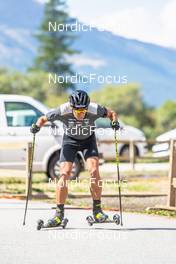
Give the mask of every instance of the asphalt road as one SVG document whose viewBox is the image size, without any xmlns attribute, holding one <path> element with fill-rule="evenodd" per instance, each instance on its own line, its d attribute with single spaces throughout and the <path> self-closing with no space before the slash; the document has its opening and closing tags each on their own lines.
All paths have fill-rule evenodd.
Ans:
<svg viewBox="0 0 176 264">
<path fill-rule="evenodd" d="M 50 209 L 51 205 L 42 203 L 30 202 L 28 207 L 32 208 L 28 212 L 27 217 L 26 226 L 22 226 L 24 209 L 24 202 L 7 200 L 0 200 L 0 263 L 3 264 L 57 264 L 69 263 L 74 264 L 119 264 L 143 264 L 147 263 L 158 264 L 176 264 L 176 220 L 155 216 L 142 215 L 138 214 L 124 213 L 124 226 L 122 227 L 112 224 L 100 224 L 89 227 L 84 219 L 92 212 L 85 210 L 66 210 L 66 216 L 69 220 L 68 226 L 65 230 L 57 228 L 55 229 L 36 231 L 36 221 L 40 218 L 46 220 L 53 215 L 54 211 Z M 114 212 L 109 212 L 110 217 Z"/>
</svg>

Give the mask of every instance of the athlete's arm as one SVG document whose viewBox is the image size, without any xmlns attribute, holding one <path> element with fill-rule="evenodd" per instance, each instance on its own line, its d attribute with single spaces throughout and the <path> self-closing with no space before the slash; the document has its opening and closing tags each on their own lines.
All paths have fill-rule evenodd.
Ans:
<svg viewBox="0 0 176 264">
<path fill-rule="evenodd" d="M 117 121 L 118 120 L 118 116 L 116 112 L 110 109 L 107 109 L 107 117 L 112 121 Z"/>
<path fill-rule="evenodd" d="M 45 125 L 46 121 L 47 123 L 48 121 L 46 116 L 43 116 L 39 117 L 39 118 L 36 123 L 37 126 L 41 128 L 41 127 Z"/>
<path fill-rule="evenodd" d="M 38 118 L 37 122 L 32 124 L 31 128 L 30 129 L 31 133 L 35 134 L 40 131 L 40 128 L 48 121 L 46 116 L 40 116 L 42 117 Z"/>
<path fill-rule="evenodd" d="M 111 121 L 111 127 L 115 130 L 119 130 L 120 129 L 120 125 L 118 121 L 118 116 L 116 112 L 112 110 L 108 109 L 107 112 L 107 116 Z"/>
</svg>

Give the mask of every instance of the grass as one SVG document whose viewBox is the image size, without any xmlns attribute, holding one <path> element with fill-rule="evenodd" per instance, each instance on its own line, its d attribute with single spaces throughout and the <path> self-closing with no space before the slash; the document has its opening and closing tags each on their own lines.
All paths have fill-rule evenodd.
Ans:
<svg viewBox="0 0 176 264">
<path fill-rule="evenodd" d="M 144 174 L 136 172 L 128 172 L 130 173 L 125 173 L 124 177 L 127 182 L 122 183 L 121 188 L 122 186 L 122 192 L 129 193 L 135 193 L 133 192 L 140 193 L 144 192 L 147 193 L 163 193 L 167 191 L 168 180 L 164 172 L 154 172 L 150 174 L 147 178 L 145 171 Z M 24 194 L 26 185 L 25 184 L 25 179 L 20 177 L 16 178 L 12 177 L 0 177 L 0 190 L 1 194 Z M 35 173 L 33 177 L 32 185 L 34 194 L 48 193 L 53 195 L 55 192 L 57 182 L 49 182 L 45 174 Z M 76 181 L 69 181 L 68 184 L 70 193 L 84 193 L 89 194 L 90 182 L 90 178 L 87 172 L 82 172 L 80 176 L 80 180 Z M 108 173 L 101 174 L 103 181 L 99 183 L 103 188 L 103 194 L 116 194 L 118 190 L 117 178 L 116 175 L 111 175 L 110 178 Z"/>
<path fill-rule="evenodd" d="M 176 211 L 164 210 L 150 210 L 146 211 L 146 213 L 152 215 L 156 215 L 163 216 L 172 217 L 176 218 Z"/>
<path fill-rule="evenodd" d="M 161 171 L 147 172 L 142 172 L 129 171 L 122 175 L 127 181 L 127 183 L 123 183 L 122 188 L 122 192 L 130 194 L 131 193 L 154 193 L 166 193 L 168 184 L 168 177 L 166 176 L 166 172 Z M 37 173 L 33 175 L 33 180 L 32 184 L 33 188 L 33 194 L 47 194 L 51 198 L 45 198 L 45 201 L 51 203 L 55 203 L 55 193 L 56 185 L 53 183 L 49 183 L 47 178 L 45 174 Z M 4 177 L 0 177 L 0 193 L 6 195 L 12 195 L 25 194 L 26 183 L 25 182 L 25 178 Z M 87 172 L 82 172 L 80 176 L 80 181 L 73 181 L 69 182 L 69 193 L 75 194 L 76 193 L 81 193 L 90 194 L 89 188 L 90 182 L 89 180 L 90 178 Z M 118 188 L 117 181 L 114 180 L 118 177 L 112 174 L 110 178 L 108 173 L 104 173 L 100 175 L 105 181 L 103 185 L 103 194 L 115 194 L 118 192 Z M 146 211 L 141 209 L 136 211 L 138 212 L 153 215 L 157 215 L 162 216 L 176 218 L 176 212 L 167 210 L 152 210 Z M 86 198 L 84 199 L 74 199 L 68 198 L 66 202 L 67 205 L 73 205 L 81 207 L 91 207 L 91 200 Z M 107 204 L 103 207 L 107 209 L 111 207 L 111 206 Z M 124 211 L 130 211 L 130 209 Z"/>
<path fill-rule="evenodd" d="M 135 211 L 135 210 L 126 209 L 125 212 L 131 213 L 144 214 L 156 216 L 167 217 L 176 218 L 176 211 L 172 211 L 164 209 L 160 210 L 159 209 L 157 210 L 158 209 L 152 210 L 142 210 L 138 211 L 140 210 Z"/>
</svg>

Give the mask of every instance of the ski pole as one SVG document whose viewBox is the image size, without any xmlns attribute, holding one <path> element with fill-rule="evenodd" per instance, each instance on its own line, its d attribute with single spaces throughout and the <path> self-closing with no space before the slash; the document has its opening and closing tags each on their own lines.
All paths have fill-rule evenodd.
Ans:
<svg viewBox="0 0 176 264">
<path fill-rule="evenodd" d="M 24 216 L 23 225 L 25 225 L 26 217 L 27 210 L 29 197 L 30 186 L 31 186 L 32 175 L 33 159 L 34 155 L 35 139 L 35 133 L 33 134 L 32 149 L 31 154 L 29 158 L 30 158 L 29 163 L 29 167 L 28 182 L 28 189 L 27 191 L 26 202 Z"/>
<path fill-rule="evenodd" d="M 118 147 L 117 132 L 116 128 L 115 130 L 114 128 L 115 136 L 115 142 L 116 158 L 117 172 L 118 184 L 119 200 L 120 216 L 120 220 L 121 226 L 123 226 L 122 215 L 122 208 L 121 193 L 121 182 L 120 175 L 119 166 L 119 162 Z"/>
</svg>

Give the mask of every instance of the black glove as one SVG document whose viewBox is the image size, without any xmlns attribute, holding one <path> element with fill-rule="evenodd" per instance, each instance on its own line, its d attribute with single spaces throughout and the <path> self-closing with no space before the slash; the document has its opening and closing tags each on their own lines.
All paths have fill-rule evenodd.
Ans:
<svg viewBox="0 0 176 264">
<path fill-rule="evenodd" d="M 111 127 L 115 130 L 119 130 L 120 128 L 120 123 L 117 121 L 111 121 Z"/>
<path fill-rule="evenodd" d="M 33 123 L 30 129 L 30 132 L 34 134 L 35 134 L 40 131 L 40 127 L 38 126 L 34 123 Z"/>
</svg>

